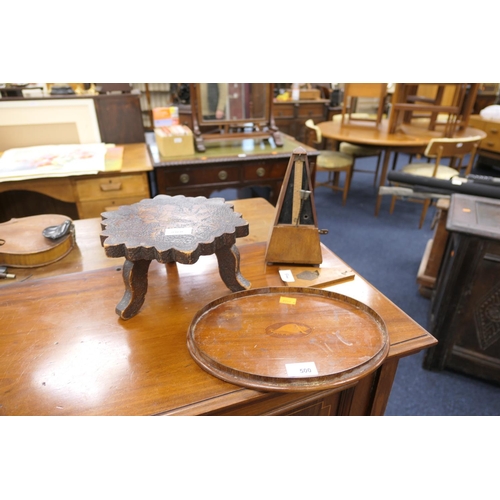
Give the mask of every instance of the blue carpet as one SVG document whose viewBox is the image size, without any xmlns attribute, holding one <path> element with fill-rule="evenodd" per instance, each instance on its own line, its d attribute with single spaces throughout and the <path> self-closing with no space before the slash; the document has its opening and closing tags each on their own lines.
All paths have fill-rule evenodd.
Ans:
<svg viewBox="0 0 500 500">
<path fill-rule="evenodd" d="M 418 228 L 422 204 L 398 201 L 394 213 L 389 215 L 390 196 L 383 197 L 378 217 L 374 216 L 377 191 L 373 184 L 373 175 L 355 171 L 346 205 L 342 206 L 341 193 L 334 193 L 328 188 L 320 187 L 314 192 L 319 228 L 330 230 L 327 235 L 322 236 L 322 242 L 423 327 L 427 329 L 427 318 L 431 301 L 420 294 L 415 280 L 427 241 L 433 237 L 431 223 L 435 210 L 430 208 L 423 229 Z M 450 416 L 454 415 L 469 416 L 500 416 L 500 387 L 452 371 L 431 372 L 422 368 L 423 352 L 401 359 L 386 412 L 387 416 Z M 358 159 L 356 166 L 363 169 L 375 168 L 375 158 Z M 234 199 L 238 196 L 234 189 L 213 194 L 228 199 Z M 398 162 L 398 168 L 407 162 L 408 158 L 402 154 Z M 318 173 L 318 180 L 322 180 L 323 173 Z"/>
</svg>

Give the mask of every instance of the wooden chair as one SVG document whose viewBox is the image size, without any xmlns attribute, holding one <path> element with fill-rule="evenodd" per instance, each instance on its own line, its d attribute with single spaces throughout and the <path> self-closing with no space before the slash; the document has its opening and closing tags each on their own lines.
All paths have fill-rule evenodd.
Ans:
<svg viewBox="0 0 500 500">
<path fill-rule="evenodd" d="M 408 164 L 401 169 L 402 173 L 418 176 L 431 177 L 443 180 L 450 180 L 451 178 L 460 174 L 462 167 L 462 161 L 466 155 L 470 155 L 469 161 L 465 169 L 464 175 L 468 175 L 471 171 L 474 163 L 477 148 L 481 140 L 480 136 L 464 138 L 437 138 L 430 141 L 424 153 L 425 158 L 435 160 L 429 163 L 423 162 L 417 162 Z M 429 198 L 411 201 L 423 202 L 423 207 L 418 228 L 422 227 L 428 210 L 433 200 Z M 392 214 L 394 210 L 396 200 L 398 196 L 394 195 L 391 200 L 390 213 Z M 445 158 L 450 158 L 450 165 L 441 164 L 441 160 Z M 403 186 L 403 184 L 397 183 L 391 185 Z M 456 164 L 456 160 L 460 160 L 457 166 L 451 166 Z"/>
<path fill-rule="evenodd" d="M 344 92 L 342 114 L 342 124 L 348 123 L 352 124 L 356 121 L 373 122 L 377 127 L 381 122 L 385 106 L 385 100 L 387 92 L 387 83 L 344 83 Z M 375 118 L 368 118 L 364 117 L 360 119 L 353 115 L 354 109 L 354 100 L 360 97 L 365 98 L 378 98 L 378 104 Z"/>
<path fill-rule="evenodd" d="M 374 147 L 358 145 L 346 142 L 341 142 L 339 145 L 339 151 L 343 153 L 351 155 L 353 158 L 353 172 L 360 172 L 374 174 L 374 186 L 376 186 L 380 167 L 382 150 Z M 366 158 L 369 157 L 378 157 L 375 171 L 373 170 L 355 168 L 357 158 Z"/>
<path fill-rule="evenodd" d="M 323 142 L 321 131 L 314 123 L 311 118 L 305 122 L 307 128 L 315 133 L 312 146 L 320 149 L 320 153 L 316 160 L 316 172 L 328 172 L 328 180 L 325 182 L 315 182 L 314 188 L 322 186 L 327 187 L 333 190 L 342 192 L 342 205 L 345 205 L 351 181 L 354 158 L 350 155 L 337 151 L 321 149 Z M 339 179 L 341 171 L 345 173 L 345 178 L 343 186 L 339 186 Z"/>
<path fill-rule="evenodd" d="M 440 83 L 433 84 L 397 83 L 393 94 L 389 119 L 388 129 L 390 133 L 395 133 L 400 129 L 401 125 L 411 123 L 412 120 L 426 118 L 426 127 L 430 130 L 436 130 L 438 125 L 444 126 L 443 137 L 452 137 L 457 130 L 462 130 L 466 128 L 472 111 L 480 84 L 473 83 L 469 84 L 465 83 L 444 84 Z M 453 91 L 448 98 L 448 102 L 445 102 L 444 97 L 447 90 Z M 439 124 L 438 119 L 439 115 L 444 116 L 444 121 Z"/>
<path fill-rule="evenodd" d="M 358 172 L 368 173 L 374 175 L 374 186 L 376 186 L 381 163 L 382 151 L 380 148 L 355 144 L 343 141 L 338 144 L 338 147 L 336 142 L 333 148 L 339 150 L 340 152 L 351 155 L 353 158 L 353 173 Z M 364 169 L 356 168 L 356 160 L 359 158 L 367 158 L 369 157 L 377 157 L 377 164 L 375 170 L 371 169 Z M 370 116 L 365 113 L 356 113 L 354 118 L 361 120 L 365 120 L 365 118 L 370 118 Z M 332 116 L 333 121 L 339 122 L 343 119 L 340 114 Z"/>
</svg>

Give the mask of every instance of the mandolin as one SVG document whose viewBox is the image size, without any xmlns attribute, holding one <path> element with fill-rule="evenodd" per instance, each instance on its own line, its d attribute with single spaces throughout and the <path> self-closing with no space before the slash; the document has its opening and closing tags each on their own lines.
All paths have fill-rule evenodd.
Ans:
<svg viewBox="0 0 500 500">
<path fill-rule="evenodd" d="M 60 260 L 72 250 L 75 244 L 74 224 L 67 216 L 55 214 L 44 214 L 11 220 L 0 224 L 0 265 L 17 268 L 28 268 L 44 266 Z"/>
</svg>

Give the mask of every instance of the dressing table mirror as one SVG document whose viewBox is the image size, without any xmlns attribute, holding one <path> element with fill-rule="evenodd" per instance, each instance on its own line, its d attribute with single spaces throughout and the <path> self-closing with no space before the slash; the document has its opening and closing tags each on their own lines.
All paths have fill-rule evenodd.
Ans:
<svg viewBox="0 0 500 500">
<path fill-rule="evenodd" d="M 272 137 L 277 146 L 283 146 L 283 141 L 281 135 L 274 122 L 273 113 L 273 84 L 265 83 L 190 83 L 190 94 L 194 137 L 197 151 L 202 152 L 206 150 L 205 141 L 219 141 L 223 139 L 268 138 Z M 203 127 L 203 133 L 199 128 Z"/>
</svg>

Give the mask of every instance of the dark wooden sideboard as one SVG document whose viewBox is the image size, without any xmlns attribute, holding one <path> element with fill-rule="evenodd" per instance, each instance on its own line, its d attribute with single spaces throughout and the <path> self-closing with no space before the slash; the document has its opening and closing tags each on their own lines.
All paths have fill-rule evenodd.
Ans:
<svg viewBox="0 0 500 500">
<path fill-rule="evenodd" d="M 429 330 L 438 340 L 438 344 L 427 351 L 424 361 L 424 367 L 433 370 L 451 369 L 492 382 L 500 384 L 500 201 L 492 199 L 459 194 L 453 194 L 451 200 L 446 227 L 449 233 L 448 243 L 433 295 L 430 313 Z"/>
<path fill-rule="evenodd" d="M 275 101 L 273 105 L 273 112 L 275 123 L 280 131 L 293 137 L 299 141 L 306 142 L 306 130 L 305 123 L 308 119 L 312 119 L 316 123 L 322 122 L 326 120 L 329 112 L 329 100 L 323 99 L 315 100 L 281 101 Z"/>
<path fill-rule="evenodd" d="M 272 204 L 276 204 L 291 154 L 297 147 L 302 147 L 308 152 L 308 160 L 314 182 L 316 159 L 318 151 L 283 134 L 283 147 L 277 147 L 273 140 L 257 139 L 231 140 L 209 143 L 205 152 L 196 152 L 192 155 L 167 158 L 161 156 L 154 138 L 149 139 L 148 147 L 154 169 L 154 177 L 157 194 L 196 196 L 209 196 L 215 191 L 231 188 L 242 188 L 258 186 L 271 188 L 269 200 Z"/>
</svg>

